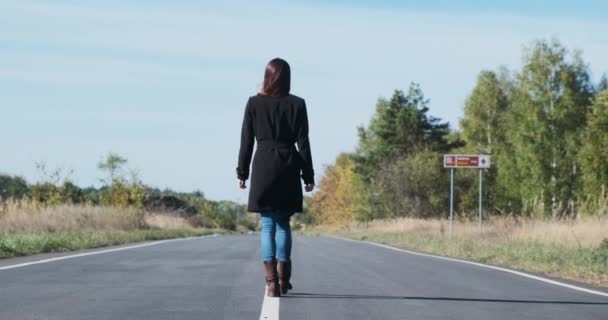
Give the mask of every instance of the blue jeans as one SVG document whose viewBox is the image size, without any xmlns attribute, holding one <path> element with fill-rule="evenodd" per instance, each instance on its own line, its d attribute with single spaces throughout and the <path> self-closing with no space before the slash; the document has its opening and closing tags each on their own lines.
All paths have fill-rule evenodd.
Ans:
<svg viewBox="0 0 608 320">
<path fill-rule="evenodd" d="M 286 261 L 290 259 L 292 242 L 290 223 L 290 216 L 276 212 L 261 212 L 261 249 L 263 262 L 275 259 Z"/>
</svg>

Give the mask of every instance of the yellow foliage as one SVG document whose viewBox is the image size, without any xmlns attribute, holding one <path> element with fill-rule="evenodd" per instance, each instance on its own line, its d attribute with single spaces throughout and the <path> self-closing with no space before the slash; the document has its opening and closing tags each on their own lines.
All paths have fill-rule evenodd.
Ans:
<svg viewBox="0 0 608 320">
<path fill-rule="evenodd" d="M 103 196 L 104 203 L 113 207 L 126 208 L 128 207 L 143 208 L 145 197 L 145 193 L 142 187 L 137 183 L 128 184 L 120 179 L 114 179 L 113 183 Z"/>
<path fill-rule="evenodd" d="M 358 178 L 353 170 L 354 164 L 347 154 L 342 154 L 338 156 L 335 164 L 326 167 L 325 173 L 318 185 L 319 191 L 315 193 L 310 201 L 310 212 L 315 217 L 315 221 L 320 224 L 330 225 L 345 224 L 352 222 L 359 205 L 359 193 L 356 187 L 356 181 Z"/>
</svg>

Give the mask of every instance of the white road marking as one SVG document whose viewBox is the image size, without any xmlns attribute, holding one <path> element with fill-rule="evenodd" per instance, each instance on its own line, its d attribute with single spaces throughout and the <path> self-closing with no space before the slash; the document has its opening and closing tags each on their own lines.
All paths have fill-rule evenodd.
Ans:
<svg viewBox="0 0 608 320">
<path fill-rule="evenodd" d="M 103 250 L 70 255 L 63 256 L 52 258 L 34 261 L 12 265 L 0 267 L 0 271 L 5 270 L 23 267 L 33 265 L 63 260 L 74 258 L 107 253 L 126 250 L 156 245 L 169 242 L 188 240 L 201 238 L 208 237 L 217 236 L 216 234 L 204 236 L 172 239 L 156 241 L 148 243 L 124 247 Z"/>
<path fill-rule="evenodd" d="M 509 273 L 532 279 L 551 284 L 567 288 L 578 291 L 584 292 L 601 296 L 608 297 L 608 293 L 577 286 L 541 277 L 509 269 L 499 267 L 476 262 L 428 254 L 411 251 L 390 246 L 361 240 L 355 240 L 336 236 L 332 236 L 332 238 L 359 243 L 364 243 L 389 249 L 411 254 L 421 256 L 462 263 Z"/>
<path fill-rule="evenodd" d="M 279 320 L 279 314 L 280 298 L 268 297 L 266 294 L 266 286 L 264 292 L 264 297 L 260 316 L 259 320 Z"/>
</svg>

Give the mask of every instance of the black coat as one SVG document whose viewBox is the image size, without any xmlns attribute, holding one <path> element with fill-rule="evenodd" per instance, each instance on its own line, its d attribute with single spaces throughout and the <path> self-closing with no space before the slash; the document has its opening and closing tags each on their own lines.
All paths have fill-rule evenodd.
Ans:
<svg viewBox="0 0 608 320">
<path fill-rule="evenodd" d="M 249 176 L 249 171 L 255 139 L 257 146 L 253 161 L 248 206 L 249 212 L 259 212 L 278 211 L 288 215 L 298 212 L 302 212 L 302 205 L 303 199 L 301 177 L 306 184 L 314 183 L 314 175 L 308 131 L 309 131 L 306 105 L 303 99 L 293 95 L 278 97 L 258 95 L 249 98 L 246 106 L 242 128 L 241 141 L 237 171 L 238 180 L 247 180 Z M 297 151 L 295 146 L 297 142 Z"/>
</svg>

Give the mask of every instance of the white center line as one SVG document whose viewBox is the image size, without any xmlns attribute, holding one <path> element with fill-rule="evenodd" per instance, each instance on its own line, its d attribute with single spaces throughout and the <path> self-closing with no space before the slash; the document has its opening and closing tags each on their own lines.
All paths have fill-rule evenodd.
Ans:
<svg viewBox="0 0 608 320">
<path fill-rule="evenodd" d="M 279 320 L 279 312 L 280 298 L 268 297 L 266 294 L 266 287 L 264 293 L 264 298 L 263 302 L 260 316 L 259 320 Z"/>
</svg>

